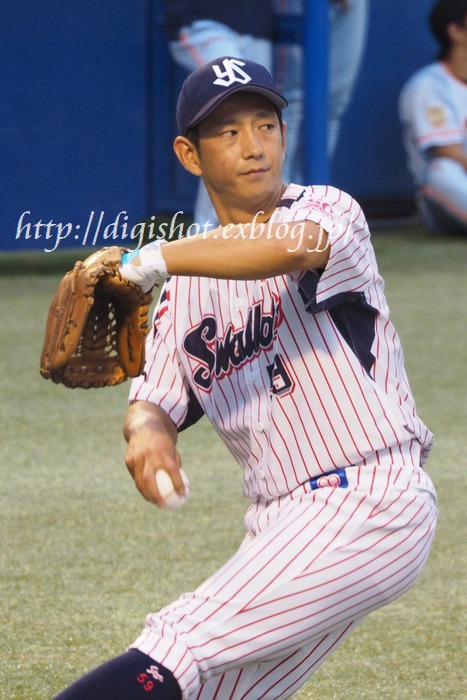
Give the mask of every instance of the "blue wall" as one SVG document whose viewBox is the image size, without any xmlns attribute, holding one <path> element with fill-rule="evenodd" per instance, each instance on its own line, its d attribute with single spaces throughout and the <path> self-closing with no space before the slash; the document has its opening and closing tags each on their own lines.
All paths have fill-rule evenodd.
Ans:
<svg viewBox="0 0 467 700">
<path fill-rule="evenodd" d="M 147 141 L 146 76 L 146 4 L 143 0 L 69 3 L 58 0 L 18 0 L 14 3 L 3 3 L 0 12 L 0 71 L 2 82 L 0 109 L 1 205 L 0 248 L 26 249 L 52 247 L 56 231 L 55 224 L 72 222 L 75 229 L 65 242 L 70 245 L 79 243 L 93 210 L 96 221 L 104 210 L 106 225 L 123 209 L 136 218 L 146 214 Z M 20 214 L 30 211 L 22 220 L 35 225 L 28 231 L 33 238 L 27 239 L 25 228 L 20 240 L 15 240 Z M 46 223 L 55 222 L 48 230 L 53 236 L 47 240 Z"/>
<path fill-rule="evenodd" d="M 157 213 L 191 212 L 196 182 L 175 161 L 171 146 L 175 131 L 173 115 L 176 95 L 184 76 L 167 55 L 160 0 L 124 0 L 83 2 L 76 5 L 57 0 L 19 0 L 1 7 L 0 69 L 3 83 L 0 99 L 1 214 L 0 225 L 0 250 L 50 250 L 71 246 L 125 242 L 121 235 Z M 364 201 L 410 199 L 412 188 L 406 169 L 397 112 L 397 98 L 402 83 L 415 69 L 432 59 L 435 49 L 426 26 L 426 16 L 432 0 L 371 0 L 370 37 L 365 59 L 351 105 L 343 124 L 342 135 L 332 170 L 332 181 Z"/>
</svg>

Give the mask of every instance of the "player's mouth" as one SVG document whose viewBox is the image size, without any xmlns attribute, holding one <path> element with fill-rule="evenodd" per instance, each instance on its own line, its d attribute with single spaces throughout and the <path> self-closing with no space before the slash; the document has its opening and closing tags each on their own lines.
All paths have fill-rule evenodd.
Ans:
<svg viewBox="0 0 467 700">
<path fill-rule="evenodd" d="M 255 177 L 259 177 L 269 171 L 269 168 L 255 168 L 250 170 L 243 173 L 241 174 L 244 176 Z"/>
</svg>

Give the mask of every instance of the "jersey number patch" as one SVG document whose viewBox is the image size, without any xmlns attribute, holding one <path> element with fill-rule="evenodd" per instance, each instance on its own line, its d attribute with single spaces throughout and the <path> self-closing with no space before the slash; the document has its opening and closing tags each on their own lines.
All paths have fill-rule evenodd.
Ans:
<svg viewBox="0 0 467 700">
<path fill-rule="evenodd" d="M 267 368 L 270 378 L 272 393 L 279 396 L 283 396 L 292 392 L 294 388 L 294 383 L 288 373 L 280 355 L 276 354 L 273 364 L 269 365 Z"/>
</svg>

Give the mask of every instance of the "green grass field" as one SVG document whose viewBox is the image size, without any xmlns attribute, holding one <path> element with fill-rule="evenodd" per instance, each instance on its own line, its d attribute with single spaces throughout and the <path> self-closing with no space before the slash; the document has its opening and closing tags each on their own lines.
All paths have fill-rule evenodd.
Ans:
<svg viewBox="0 0 467 700">
<path fill-rule="evenodd" d="M 2 307 L 0 440 L 1 448 L 1 567 L 2 643 L 0 677 L 0 697 L 5 700 L 47 700 L 82 673 L 121 651 L 140 631 L 146 614 L 197 585 L 235 550 L 243 535 L 243 514 L 247 504 L 240 495 L 240 472 L 205 421 L 181 436 L 181 452 L 194 492 L 182 511 L 164 513 L 140 498 L 123 464 L 124 441 L 121 435 L 128 386 L 91 391 L 69 390 L 41 379 L 38 370 L 46 313 L 59 278 L 69 263 L 69 254 L 44 254 L 32 256 L 0 255 L 0 290 Z M 420 413 L 435 433 L 436 445 L 428 469 L 437 486 L 441 517 L 430 560 L 417 585 L 404 598 L 373 614 L 295 696 L 296 700 L 439 700 L 467 698 L 465 654 L 467 641 L 466 538 L 467 484 L 466 433 L 467 417 L 467 241 L 434 239 L 416 227 L 376 230 L 374 241 L 394 320 L 404 343 L 407 368 Z"/>
</svg>

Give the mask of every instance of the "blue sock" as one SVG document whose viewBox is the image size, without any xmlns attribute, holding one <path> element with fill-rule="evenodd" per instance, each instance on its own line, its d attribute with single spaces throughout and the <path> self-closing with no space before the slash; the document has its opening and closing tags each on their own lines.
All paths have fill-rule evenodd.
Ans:
<svg viewBox="0 0 467 700">
<path fill-rule="evenodd" d="M 179 685 L 170 671 L 143 653 L 134 648 L 124 654 L 115 658 L 100 666 L 76 682 L 53 699 L 56 700 L 144 700 L 181 700 L 181 691 Z"/>
</svg>

